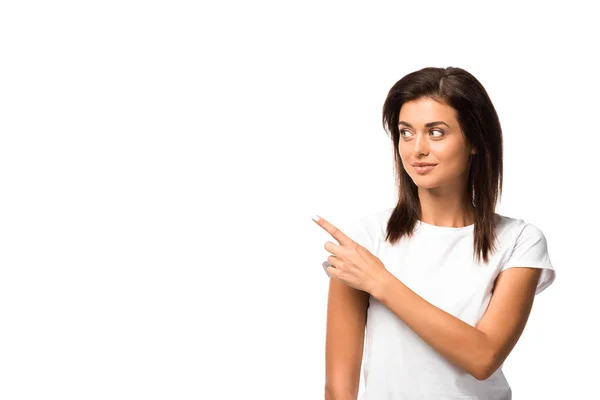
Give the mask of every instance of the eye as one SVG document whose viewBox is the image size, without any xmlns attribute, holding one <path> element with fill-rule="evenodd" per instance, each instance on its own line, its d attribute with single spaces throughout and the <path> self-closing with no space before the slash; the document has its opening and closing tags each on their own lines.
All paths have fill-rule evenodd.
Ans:
<svg viewBox="0 0 600 400">
<path fill-rule="evenodd" d="M 444 135 L 444 131 L 443 131 L 439 129 L 434 129 L 430 131 L 433 132 L 437 132 L 441 134 L 433 137 L 438 138 Z M 409 132 L 405 129 L 401 129 L 400 132 L 400 136 L 407 137 L 405 136 L 404 136 L 404 132 Z"/>
</svg>

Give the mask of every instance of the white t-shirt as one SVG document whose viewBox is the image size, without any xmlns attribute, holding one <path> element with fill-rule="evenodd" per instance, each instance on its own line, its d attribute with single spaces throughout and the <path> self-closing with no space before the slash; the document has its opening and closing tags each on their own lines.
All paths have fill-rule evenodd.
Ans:
<svg viewBox="0 0 600 400">
<path fill-rule="evenodd" d="M 487 263 L 478 264 L 473 256 L 473 225 L 457 228 L 435 226 L 418 221 L 413 238 L 404 237 L 394 247 L 384 241 L 387 222 L 394 208 L 390 208 L 353 221 L 347 229 L 340 228 L 345 233 L 380 259 L 389 271 L 411 289 L 429 302 L 469 324 L 475 326 L 483 316 L 491 299 L 494 282 L 500 272 L 510 267 L 531 267 L 543 269 L 537 286 L 536 295 L 555 281 L 555 271 L 550 261 L 545 236 L 536 226 L 521 219 L 516 219 L 496 214 L 497 247 Z M 502 366 L 486 380 L 480 381 L 450 362 L 424 341 L 384 305 L 371 296 L 369 300 L 359 400 L 413 400 L 417 399 L 438 400 L 462 399 L 495 400 L 512 400 L 511 389 L 502 371 Z"/>
</svg>

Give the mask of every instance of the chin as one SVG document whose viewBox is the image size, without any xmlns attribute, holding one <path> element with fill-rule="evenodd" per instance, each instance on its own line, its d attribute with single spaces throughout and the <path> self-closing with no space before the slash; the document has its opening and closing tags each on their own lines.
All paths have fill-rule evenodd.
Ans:
<svg viewBox="0 0 600 400">
<path fill-rule="evenodd" d="M 438 186 L 436 182 L 430 182 L 422 180 L 416 179 L 418 180 L 413 180 L 413 182 L 418 188 L 423 189 L 432 189 L 437 187 Z"/>
</svg>

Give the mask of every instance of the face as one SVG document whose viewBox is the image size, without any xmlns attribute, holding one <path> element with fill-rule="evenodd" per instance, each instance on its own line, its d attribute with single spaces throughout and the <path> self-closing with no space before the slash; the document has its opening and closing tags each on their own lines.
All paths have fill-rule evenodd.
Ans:
<svg viewBox="0 0 600 400">
<path fill-rule="evenodd" d="M 428 189 L 439 187 L 460 187 L 466 183 L 468 177 L 469 157 L 476 152 L 469 144 L 460 127 L 456 118 L 456 112 L 452 107 L 429 98 L 422 98 L 417 100 L 404 103 L 400 110 L 399 121 L 399 130 L 400 134 L 399 147 L 400 156 L 405 170 L 419 188 Z M 414 165 L 416 163 L 426 163 L 436 165 L 432 167 L 420 168 Z"/>
</svg>

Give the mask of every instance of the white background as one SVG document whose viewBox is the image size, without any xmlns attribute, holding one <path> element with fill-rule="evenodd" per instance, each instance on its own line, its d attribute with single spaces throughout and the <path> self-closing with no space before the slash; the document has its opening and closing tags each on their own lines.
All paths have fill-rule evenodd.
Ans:
<svg viewBox="0 0 600 400">
<path fill-rule="evenodd" d="M 597 15 L 586 2 L 497 4 L 451 2 L 242 2 L 122 1 L 5 1 L 0 7 L 0 399 L 323 399 L 325 327 L 328 280 L 320 264 L 329 255 L 322 245 L 331 237 L 310 219 L 316 213 L 341 227 L 356 218 L 396 204 L 391 144 L 381 125 L 381 109 L 389 88 L 404 75 L 427 66 L 464 68 L 476 76 L 488 91 L 502 122 L 505 150 L 505 185 L 497 212 L 534 223 L 545 233 L 558 280 L 538 297 L 523 336 L 503 366 L 515 400 L 589 398 L 597 392 L 598 329 L 596 323 L 599 273 L 597 234 L 599 122 L 598 115 Z"/>
</svg>

